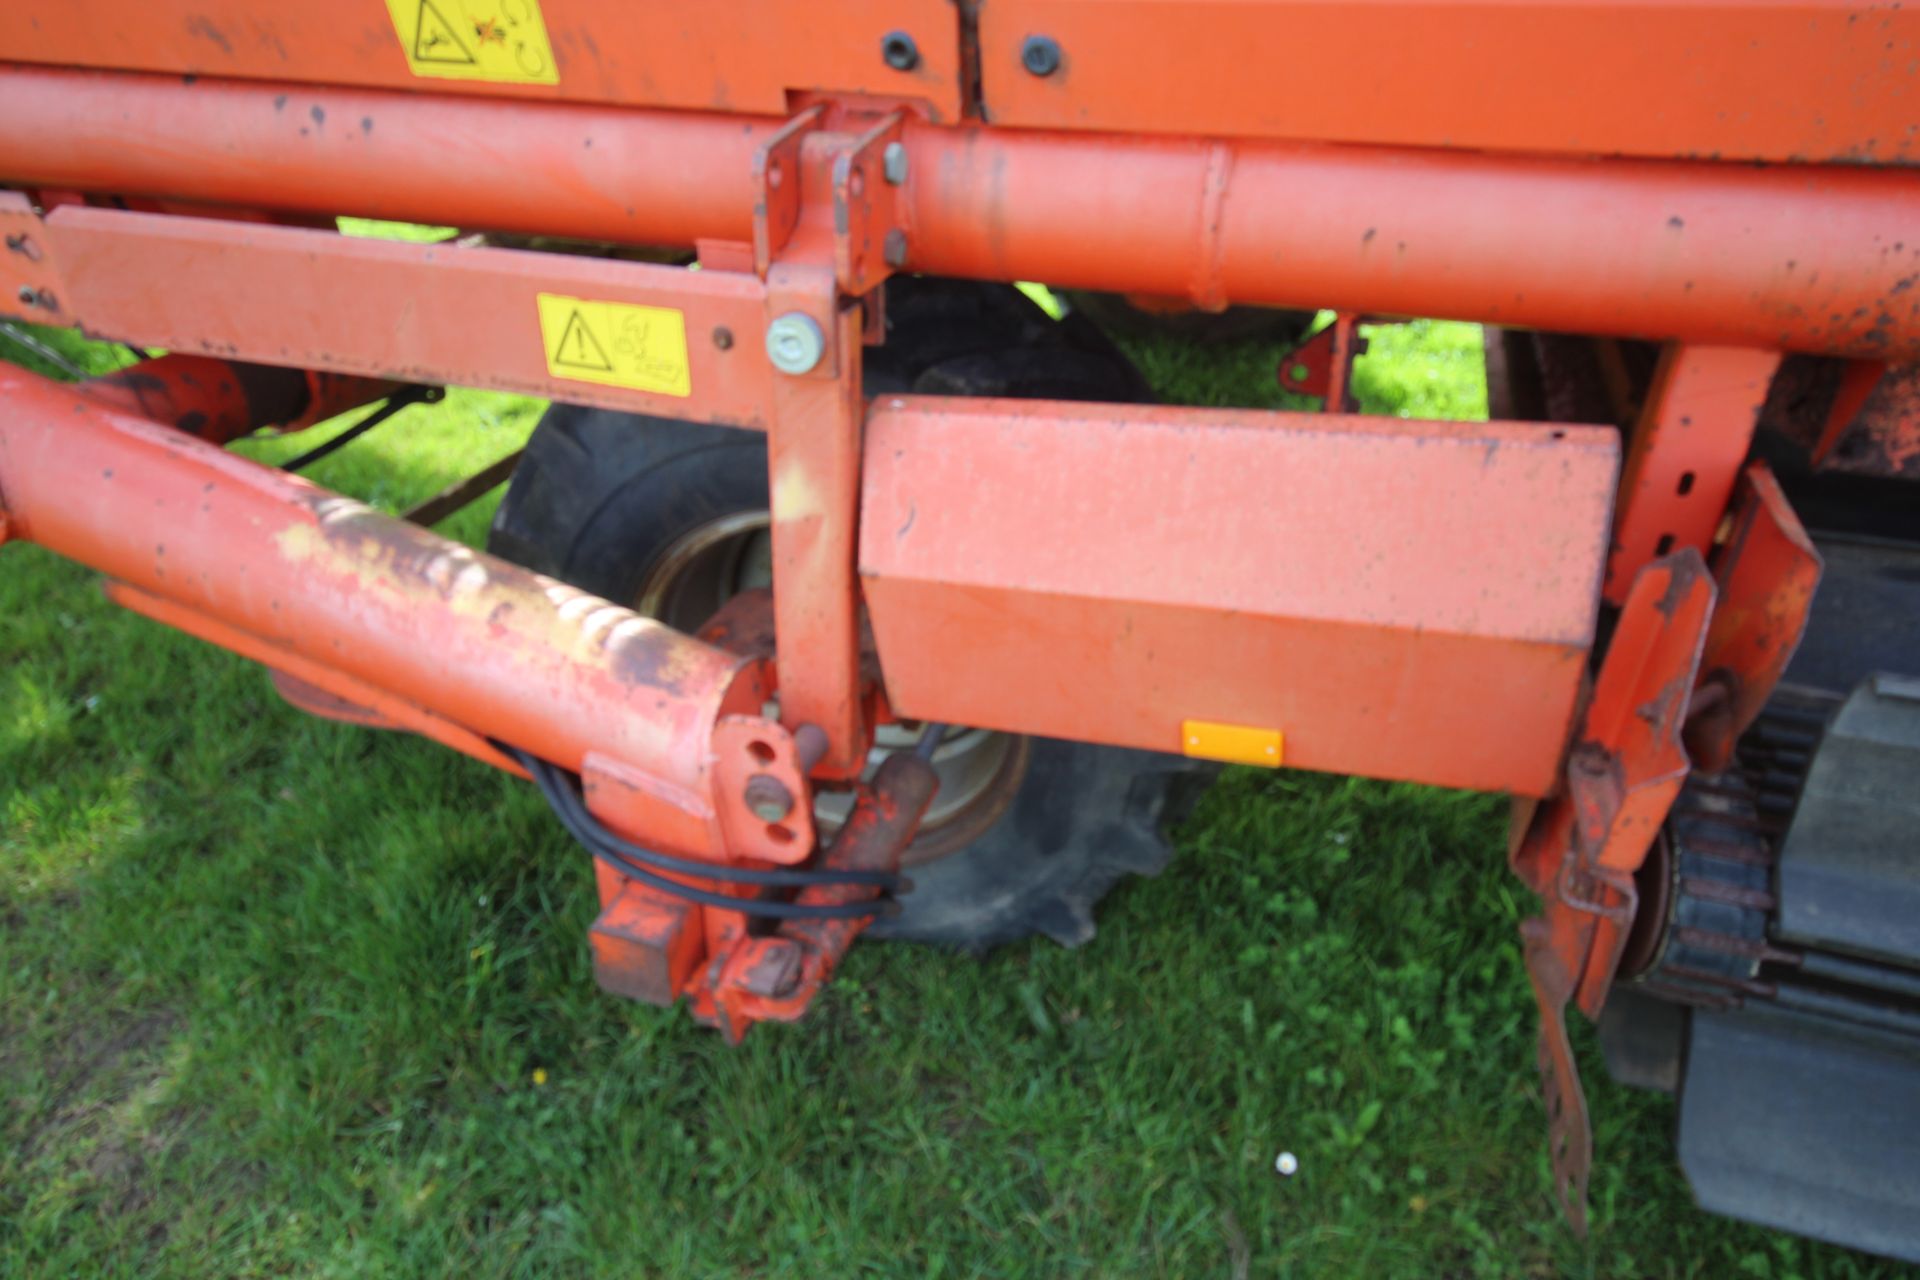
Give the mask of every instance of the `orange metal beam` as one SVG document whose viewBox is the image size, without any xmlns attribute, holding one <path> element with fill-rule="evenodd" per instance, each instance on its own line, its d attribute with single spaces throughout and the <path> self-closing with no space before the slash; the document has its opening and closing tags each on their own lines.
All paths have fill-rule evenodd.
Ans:
<svg viewBox="0 0 1920 1280">
<path fill-rule="evenodd" d="M 892 706 L 904 716 L 1157 750 L 1261 759 L 1233 743 L 1266 741 L 1265 763 L 1543 796 L 1552 788 L 1592 641 L 1618 453 L 1611 429 L 1514 424 L 1407 423 L 1355 417 L 894 397 L 879 401 L 867 426 L 859 566 Z"/>
<path fill-rule="evenodd" d="M 137 593 L 250 639 L 250 652 L 288 655 L 287 670 L 308 679 L 321 667 L 471 733 L 500 740 L 577 771 L 591 757 L 628 769 L 644 793 L 624 812 L 636 825 L 684 833 L 683 852 L 716 854 L 739 845 L 721 838 L 721 818 L 740 806 L 715 803 L 710 744 L 722 715 L 757 715 L 765 694 L 757 663 L 690 638 L 615 605 L 485 555 L 174 431 L 97 405 L 67 386 L 0 364 L 0 495 L 9 532 L 106 573 Z"/>
<path fill-rule="evenodd" d="M 1631 437 L 1622 475 L 1614 541 L 1604 590 L 1609 603 L 1623 604 L 1641 569 L 1655 559 L 1686 548 L 1707 556 L 1751 443 L 1759 414 L 1781 359 L 1777 351 L 1674 345 L 1664 349 Z"/>
<path fill-rule="evenodd" d="M 1600 162 L 1301 144 L 1211 143 L 909 127 L 917 181 L 909 185 L 910 265 L 935 274 L 1124 289 L 1190 298 L 1207 307 L 1233 302 L 1467 319 L 1568 332 L 1691 340 L 1876 357 L 1920 349 L 1920 173 L 1856 169 L 1779 168 L 1623 160 Z"/>
<path fill-rule="evenodd" d="M 907 125 L 905 269 L 974 278 L 1021 279 L 1185 297 L 1207 307 L 1237 302 L 1454 317 L 1567 331 L 1788 349 L 1883 359 L 1920 355 L 1920 175 L 1911 171 L 1557 159 L 1306 144 L 1202 142 Z M 19 183 L 653 243 L 752 239 L 753 154 L 778 128 L 777 120 L 438 98 L 376 91 L 178 81 L 17 68 L 0 70 L 0 178 Z M 313 126 L 316 108 L 331 122 L 373 120 L 370 130 Z"/>
<path fill-rule="evenodd" d="M 177 351 L 207 350 L 251 360 L 433 383 L 473 386 L 762 429 L 773 411 L 772 376 L 758 341 L 765 322 L 762 285 L 750 275 L 476 246 L 397 242 L 345 237 L 334 232 L 80 207 L 55 209 L 35 233 L 57 253 L 65 276 L 66 310 L 95 333 Z M 566 335 L 542 333 L 539 298 L 543 294 L 679 311 L 685 340 L 687 395 L 670 395 L 602 382 L 596 369 L 558 364 L 549 358 Z"/>
<path fill-rule="evenodd" d="M 995 0 L 979 8 L 982 97 L 988 119 L 1005 126 L 1312 139 L 1377 144 L 1788 162 L 1911 163 L 1920 158 L 1920 90 L 1912 71 L 1920 50 L 1920 10 L 1857 0 L 1526 0 L 1526 4 L 1430 0 Z M 1035 37 L 1051 40 L 1059 50 L 1058 68 L 1041 76 L 1022 63 L 1022 51 Z"/>
</svg>

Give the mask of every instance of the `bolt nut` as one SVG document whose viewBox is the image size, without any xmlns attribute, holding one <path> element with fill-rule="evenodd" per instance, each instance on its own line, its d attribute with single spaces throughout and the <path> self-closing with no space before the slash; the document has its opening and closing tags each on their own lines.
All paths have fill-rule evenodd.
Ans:
<svg viewBox="0 0 1920 1280">
<path fill-rule="evenodd" d="M 893 31 L 884 36 L 882 42 L 883 58 L 888 66 L 899 71 L 913 71 L 918 65 L 920 60 L 917 45 L 910 35 L 902 31 Z"/>
<path fill-rule="evenodd" d="M 790 939 L 780 938 L 756 939 L 733 984 L 748 994 L 771 999 L 784 998 L 797 988 L 803 975 L 805 955 L 801 947 Z"/>
<path fill-rule="evenodd" d="M 883 240 L 883 260 L 889 267 L 897 269 L 905 266 L 908 253 L 908 240 L 905 232 L 897 227 L 888 231 Z"/>
<path fill-rule="evenodd" d="M 1021 50 L 1021 62 L 1025 69 L 1035 76 L 1046 77 L 1055 73 L 1061 65 L 1062 53 L 1059 45 L 1053 38 L 1042 35 L 1026 37 Z"/>
<path fill-rule="evenodd" d="M 887 144 L 883 150 L 883 173 L 887 184 L 898 186 L 904 183 L 908 175 L 909 163 L 908 153 L 902 142 L 896 141 Z"/>
<path fill-rule="evenodd" d="M 769 774 L 755 774 L 748 781 L 744 790 L 744 799 L 749 809 L 762 821 L 774 823 L 784 820 L 794 809 L 794 798 L 784 783 Z"/>
<path fill-rule="evenodd" d="M 779 371 L 792 375 L 805 374 L 817 366 L 825 352 L 825 337 L 820 327 L 813 318 L 801 312 L 790 312 L 771 321 L 766 334 L 766 348 L 769 359 Z"/>
</svg>

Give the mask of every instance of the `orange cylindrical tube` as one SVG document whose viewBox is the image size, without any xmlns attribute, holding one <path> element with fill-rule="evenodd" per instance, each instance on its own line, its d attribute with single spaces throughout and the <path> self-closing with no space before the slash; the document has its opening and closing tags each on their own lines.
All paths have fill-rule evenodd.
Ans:
<svg viewBox="0 0 1920 1280">
<path fill-rule="evenodd" d="M 926 272 L 1167 294 L 1209 305 L 1252 303 L 1459 318 L 1572 332 L 1668 338 L 1883 358 L 1920 351 L 1920 174 L 1897 170 L 1538 158 L 1309 144 L 1226 143 L 917 127 L 911 130 L 910 265 Z"/>
<path fill-rule="evenodd" d="M 578 770 L 590 753 L 644 772 L 664 795 L 685 797 L 697 810 L 705 801 L 712 729 L 722 712 L 756 711 L 761 697 L 751 663 L 605 601 L 445 539 L 173 430 L 98 404 L 70 387 L 0 364 L 0 507 L 7 536 L 29 540 L 258 640 L 263 650 L 285 652 L 395 696 L 466 729 Z"/>
<path fill-rule="evenodd" d="M 561 103 L 437 97 L 414 93 L 63 70 L 13 65 L 0 68 L 0 183 L 182 199 L 250 209 L 328 213 L 644 244 L 691 245 L 696 238 L 751 239 L 752 152 L 780 122 L 688 113 L 641 112 Z"/>
<path fill-rule="evenodd" d="M 1526 327 L 1891 359 L 1920 355 L 1920 173 L 1888 168 L 1537 157 L 1450 150 L 1036 132 L 914 123 L 905 131 L 907 267 L 918 272 L 1183 296 L 1209 307 L 1243 303 L 1460 318 Z M 699 239 L 744 241 L 752 237 L 753 155 L 780 123 L 768 119 L 408 93 L 11 67 L 0 68 L 0 182 L 288 211 L 353 214 L 631 243 L 689 246 Z"/>
</svg>

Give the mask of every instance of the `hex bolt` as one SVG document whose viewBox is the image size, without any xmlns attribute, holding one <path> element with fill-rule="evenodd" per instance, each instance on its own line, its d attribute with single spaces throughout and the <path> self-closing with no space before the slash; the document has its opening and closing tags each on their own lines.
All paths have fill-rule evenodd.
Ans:
<svg viewBox="0 0 1920 1280">
<path fill-rule="evenodd" d="M 883 240 L 883 261 L 890 267 L 898 269 L 907 264 L 908 244 L 906 233 L 897 227 L 888 231 Z"/>
<path fill-rule="evenodd" d="M 744 798 L 749 809 L 763 821 L 771 823 L 780 822 L 790 814 L 794 806 L 794 800 L 790 791 L 779 779 L 767 774 L 754 774 L 748 781 L 744 790 Z"/>
<path fill-rule="evenodd" d="M 1021 61 L 1026 70 L 1038 77 L 1049 77 L 1059 69 L 1062 59 L 1062 53 L 1059 45 L 1053 38 L 1043 35 L 1034 35 L 1026 38 L 1021 49 Z"/>
<path fill-rule="evenodd" d="M 883 150 L 883 174 L 887 183 L 896 186 L 904 184 L 908 175 L 909 163 L 908 153 L 902 142 L 896 141 L 887 144 Z"/>
<path fill-rule="evenodd" d="M 918 65 L 920 60 L 916 43 L 910 35 L 903 31 L 888 32 L 882 42 L 883 58 L 888 66 L 899 71 L 913 71 Z"/>
<path fill-rule="evenodd" d="M 712 332 L 712 340 L 715 347 L 722 351 L 730 350 L 734 344 L 734 337 L 732 331 L 726 326 L 716 326 Z"/>
<path fill-rule="evenodd" d="M 817 366 L 825 352 L 825 339 L 821 328 L 811 316 L 801 312 L 791 312 L 778 317 L 769 325 L 766 335 L 766 349 L 770 360 L 779 371 L 792 375 L 805 374 Z"/>
<path fill-rule="evenodd" d="M 801 947 L 790 939 L 780 938 L 756 939 L 750 962 L 736 980 L 736 985 L 746 993 L 764 998 L 779 999 L 791 994 L 797 987 L 803 974 L 805 955 Z"/>
</svg>

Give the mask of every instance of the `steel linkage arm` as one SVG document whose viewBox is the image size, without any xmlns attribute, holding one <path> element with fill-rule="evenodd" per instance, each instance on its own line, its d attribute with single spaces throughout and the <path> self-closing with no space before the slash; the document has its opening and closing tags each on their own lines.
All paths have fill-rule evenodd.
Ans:
<svg viewBox="0 0 1920 1280">
<path fill-rule="evenodd" d="M 1593 1140 L 1566 1019 L 1570 1003 L 1597 1019 L 1616 976 L 1635 916 L 1643 908 L 1635 880 L 1691 771 L 1717 772 L 1730 762 L 1734 743 L 1772 693 L 1804 631 L 1821 570 L 1820 558 L 1764 462 L 1744 470 L 1726 517 L 1730 531 L 1709 562 L 1692 546 L 1648 562 L 1635 573 L 1566 762 L 1562 791 L 1530 812 L 1512 847 L 1512 869 L 1543 901 L 1542 913 L 1521 925 L 1527 966 L 1540 1014 L 1538 1057 L 1550 1123 L 1550 1153 L 1556 1194 L 1575 1229 L 1584 1232 Z"/>
</svg>

